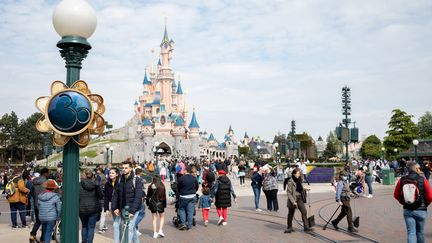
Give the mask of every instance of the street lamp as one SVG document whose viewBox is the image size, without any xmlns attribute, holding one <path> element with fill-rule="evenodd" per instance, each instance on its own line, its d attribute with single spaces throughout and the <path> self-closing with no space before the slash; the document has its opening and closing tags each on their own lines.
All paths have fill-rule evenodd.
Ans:
<svg viewBox="0 0 432 243">
<path fill-rule="evenodd" d="M 12 158 L 9 157 L 8 160 L 8 169 L 10 169 Z"/>
<path fill-rule="evenodd" d="M 113 161 L 113 151 L 114 149 L 112 145 L 110 148 L 110 155 L 111 159 L 110 157 L 110 162 L 112 165 Z"/>
<path fill-rule="evenodd" d="M 384 161 L 384 157 L 385 149 L 384 147 L 381 148 L 382 154 L 382 161 Z"/>
<path fill-rule="evenodd" d="M 57 43 L 57 47 L 61 49 L 60 53 L 66 64 L 66 86 L 71 87 L 75 81 L 80 80 L 80 72 L 82 60 L 84 60 L 92 46 L 86 40 L 91 36 L 95 30 L 97 21 L 95 12 L 91 6 L 85 0 L 63 0 L 56 7 L 53 14 L 53 26 L 62 39 Z M 79 178 L 79 145 L 71 139 L 64 147 L 63 160 L 63 170 L 64 168 L 62 188 L 63 193 L 62 197 L 63 203 L 62 207 L 61 242 L 66 243 L 75 243 L 79 241 L 78 233 L 79 231 L 79 224 L 78 220 L 79 212 L 78 190 Z"/>
<path fill-rule="evenodd" d="M 84 157 L 85 161 L 85 165 L 87 166 L 87 161 L 88 157 L 86 156 Z"/>
<path fill-rule="evenodd" d="M 414 146 L 415 160 L 416 163 L 418 163 L 418 156 L 417 149 L 419 142 L 420 141 L 416 139 L 415 138 L 412 142 Z"/>
<path fill-rule="evenodd" d="M 258 157 L 260 157 L 260 152 L 261 146 L 259 145 L 258 144 L 257 149 Z"/>
<path fill-rule="evenodd" d="M 153 150 L 155 158 L 155 166 L 157 162 L 157 155 L 158 147 L 160 143 L 159 142 L 155 142 L 154 145 L 154 149 Z"/>
<path fill-rule="evenodd" d="M 109 161 L 109 153 L 110 145 L 108 144 L 105 145 L 106 151 L 106 162 L 108 165 Z"/>
<path fill-rule="evenodd" d="M 278 160 L 278 164 L 280 164 L 280 152 L 278 150 L 277 154 Z"/>
</svg>

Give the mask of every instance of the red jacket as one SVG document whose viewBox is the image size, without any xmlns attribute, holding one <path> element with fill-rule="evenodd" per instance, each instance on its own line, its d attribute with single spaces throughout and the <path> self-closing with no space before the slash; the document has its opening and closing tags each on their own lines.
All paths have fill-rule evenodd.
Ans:
<svg viewBox="0 0 432 243">
<path fill-rule="evenodd" d="M 431 202 L 432 204 L 432 189 L 427 179 L 425 178 L 423 178 L 424 182 L 423 181 L 424 189 L 424 197 L 426 206 L 428 206 Z M 401 181 L 400 179 L 397 183 L 397 184 L 394 191 L 394 198 L 399 201 L 400 204 L 405 205 L 405 201 L 404 201 L 401 183 Z"/>
</svg>

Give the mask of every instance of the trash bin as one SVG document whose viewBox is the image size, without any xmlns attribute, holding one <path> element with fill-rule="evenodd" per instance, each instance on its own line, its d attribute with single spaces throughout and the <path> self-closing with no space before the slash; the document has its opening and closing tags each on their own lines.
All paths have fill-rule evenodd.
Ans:
<svg viewBox="0 0 432 243">
<path fill-rule="evenodd" d="M 383 185 L 394 185 L 395 183 L 395 172 L 391 169 L 383 169 L 382 172 Z"/>
</svg>

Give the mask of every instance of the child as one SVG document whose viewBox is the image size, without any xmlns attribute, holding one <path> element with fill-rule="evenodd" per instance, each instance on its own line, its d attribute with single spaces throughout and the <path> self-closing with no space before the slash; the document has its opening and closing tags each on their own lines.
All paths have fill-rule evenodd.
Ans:
<svg viewBox="0 0 432 243">
<path fill-rule="evenodd" d="M 60 218 L 61 210 L 61 200 L 58 194 L 54 192 L 58 187 L 56 181 L 50 179 L 45 182 L 44 186 L 46 190 L 39 195 L 38 198 L 39 218 L 41 222 L 42 228 L 43 242 L 50 242 L 54 227 L 56 223 L 56 220 Z"/>
<path fill-rule="evenodd" d="M 209 213 L 211 205 L 211 200 L 209 194 L 210 194 L 210 190 L 209 187 L 204 186 L 202 189 L 202 194 L 199 200 L 198 207 L 198 208 L 202 208 L 202 214 L 204 222 L 204 224 L 207 228 L 208 225 Z"/>
</svg>

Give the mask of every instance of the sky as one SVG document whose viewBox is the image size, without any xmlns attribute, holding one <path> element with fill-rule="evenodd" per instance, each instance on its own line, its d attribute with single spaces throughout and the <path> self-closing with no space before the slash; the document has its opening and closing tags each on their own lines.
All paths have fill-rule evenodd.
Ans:
<svg viewBox="0 0 432 243">
<path fill-rule="evenodd" d="M 270 141 L 277 132 L 288 133 L 292 119 L 297 121 L 297 132 L 309 132 L 315 139 L 319 136 L 325 137 L 341 122 L 341 88 L 347 84 L 352 90 L 352 120 L 356 121 L 362 135 L 375 134 L 383 138 L 393 109 L 399 108 L 414 116 L 414 123 L 424 113 L 431 110 L 430 92 L 432 87 L 432 1 L 373 0 L 357 1 L 308 1 L 262 0 L 228 1 L 216 0 L 194 1 L 89 0 L 96 12 L 98 24 L 95 32 L 88 40 L 93 46 L 83 64 L 81 79 L 87 81 L 92 91 L 104 97 L 107 110 L 104 117 L 117 128 L 123 126 L 133 115 L 133 104 L 141 93 L 145 67 L 151 64 L 151 48 L 159 52 L 164 28 L 164 17 L 168 19 L 168 36 L 176 42 L 171 63 L 177 79 L 181 81 L 190 111 L 195 107 L 198 122 L 202 131 L 213 132 L 217 139 L 222 139 L 231 124 L 237 137 L 243 137 L 244 132 Z M 52 12 L 59 1 L 27 0 L 16 1 L 0 0 L 0 114 L 14 110 L 21 119 L 37 111 L 33 102 L 40 96 L 48 95 L 51 82 L 58 80 L 65 81 L 65 68 L 55 43 L 60 40 L 52 25 Z"/>
</svg>

